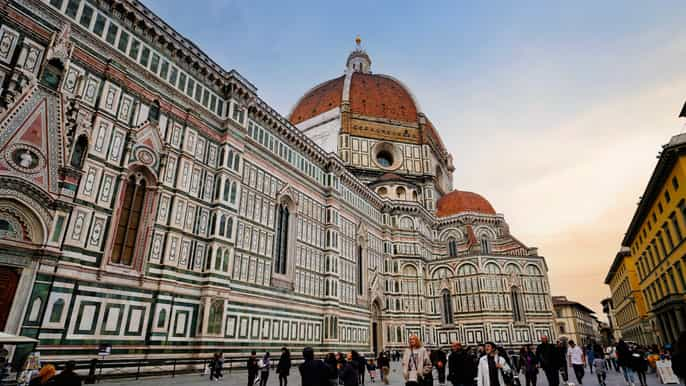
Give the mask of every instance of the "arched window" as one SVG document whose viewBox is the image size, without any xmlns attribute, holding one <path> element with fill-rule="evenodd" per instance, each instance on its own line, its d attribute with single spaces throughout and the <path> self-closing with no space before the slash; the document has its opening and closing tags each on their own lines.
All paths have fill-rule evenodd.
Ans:
<svg viewBox="0 0 686 386">
<path fill-rule="evenodd" d="M 62 315 L 64 310 L 65 302 L 64 300 L 60 298 L 60 299 L 56 300 L 52 307 L 51 313 L 49 319 L 50 323 L 58 323 L 61 321 Z"/>
<path fill-rule="evenodd" d="M 458 255 L 457 245 L 457 241 L 453 238 L 449 238 L 448 241 L 448 249 L 449 257 L 457 257 Z"/>
<path fill-rule="evenodd" d="M 227 178 L 227 180 L 224 180 L 223 187 L 223 200 L 227 202 L 229 201 L 230 187 L 230 182 Z"/>
<path fill-rule="evenodd" d="M 218 233 L 219 235 L 224 236 L 226 223 L 226 216 L 224 215 L 222 215 L 220 221 L 220 223 Z"/>
<path fill-rule="evenodd" d="M 289 217 L 289 211 L 285 204 L 281 204 L 278 208 L 278 220 L 277 235 L 275 249 L 275 272 L 281 274 L 286 274 L 287 260 L 288 237 Z"/>
<path fill-rule="evenodd" d="M 233 169 L 234 158 L 234 154 L 233 150 L 229 150 L 228 153 L 228 155 L 226 159 L 226 165 L 229 169 Z"/>
<path fill-rule="evenodd" d="M 216 176 L 215 181 L 215 194 L 214 196 L 215 200 L 218 200 L 220 196 L 221 192 L 221 186 L 222 188 L 221 180 L 220 176 Z"/>
<path fill-rule="evenodd" d="M 227 220 L 227 225 L 225 237 L 227 238 L 231 238 L 232 234 L 233 224 L 233 217 L 229 217 L 228 222 Z"/>
<path fill-rule="evenodd" d="M 156 122 L 159 120 L 160 112 L 160 106 L 159 101 L 155 100 L 156 101 L 153 101 L 149 109 L 148 118 L 149 121 Z"/>
<path fill-rule="evenodd" d="M 513 320 L 516 322 L 520 322 L 524 320 L 524 315 L 523 308 L 521 300 L 521 296 L 517 287 L 512 287 L 511 292 L 511 298 L 513 314 Z"/>
<path fill-rule="evenodd" d="M 364 280 L 363 282 L 364 277 L 363 254 L 363 250 L 361 245 L 357 245 L 357 273 L 358 295 L 364 295 Z"/>
<path fill-rule="evenodd" d="M 220 150 L 219 161 L 219 165 L 221 166 L 222 164 L 223 166 L 226 161 L 226 152 L 224 147 L 223 146 Z"/>
<path fill-rule="evenodd" d="M 404 187 L 398 187 L 396 190 L 396 194 L 397 198 L 401 200 L 405 200 L 406 198 L 406 191 Z"/>
<path fill-rule="evenodd" d="M 222 249 L 218 249 L 216 252 L 215 257 L 215 265 L 214 267 L 215 271 L 219 271 L 221 268 L 223 254 L 223 250 Z"/>
<path fill-rule="evenodd" d="M 443 324 L 453 324 L 454 320 L 453 319 L 452 304 L 452 300 L 449 291 L 445 289 L 441 292 L 442 304 Z"/>
<path fill-rule="evenodd" d="M 490 242 L 488 238 L 484 237 L 483 236 L 480 240 L 480 242 L 481 252 L 485 254 L 488 253 L 490 253 Z"/>
<path fill-rule="evenodd" d="M 238 171 L 239 167 L 240 160 L 240 156 L 237 152 L 234 156 L 233 167 L 234 170 Z"/>
<path fill-rule="evenodd" d="M 78 138 L 74 147 L 72 154 L 70 165 L 75 168 L 80 169 L 82 168 L 84 162 L 88 147 L 88 138 L 84 135 L 78 136 Z"/>
<path fill-rule="evenodd" d="M 159 311 L 158 316 L 157 324 L 157 328 L 163 328 L 165 327 L 166 319 L 166 308 L 165 310 L 164 308 Z"/>
<path fill-rule="evenodd" d="M 387 188 L 385 187 L 380 187 L 377 191 L 378 194 L 383 197 L 387 196 L 388 192 Z"/>
<path fill-rule="evenodd" d="M 237 190 L 237 184 L 235 181 L 231 183 L 230 195 L 229 202 L 233 204 L 236 202 Z"/>
<path fill-rule="evenodd" d="M 221 328 L 223 319 L 224 300 L 213 300 L 211 304 L 210 308 L 207 332 L 210 334 L 218 334 L 221 332 Z"/>
<path fill-rule="evenodd" d="M 227 250 L 225 250 L 223 255 L 222 262 L 222 271 L 224 272 L 228 272 L 229 270 L 229 251 Z"/>
<path fill-rule="evenodd" d="M 117 264 L 131 265 L 136 244 L 137 236 L 140 224 L 144 222 L 144 216 L 142 216 L 142 211 L 145 199 L 146 182 L 143 178 L 136 179 L 134 175 L 130 176 L 125 185 L 125 194 L 122 202 L 120 206 L 120 214 L 116 230 L 116 234 L 112 249 L 111 262 Z"/>
</svg>

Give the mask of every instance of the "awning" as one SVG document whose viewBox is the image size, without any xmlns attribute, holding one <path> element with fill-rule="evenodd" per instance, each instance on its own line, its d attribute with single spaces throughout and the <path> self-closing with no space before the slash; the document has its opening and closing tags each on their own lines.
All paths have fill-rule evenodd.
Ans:
<svg viewBox="0 0 686 386">
<path fill-rule="evenodd" d="M 13 344 L 13 345 L 17 344 L 34 343 L 38 342 L 37 340 L 32 338 L 21 336 L 14 335 L 2 332 L 0 332 L 0 344 Z"/>
</svg>

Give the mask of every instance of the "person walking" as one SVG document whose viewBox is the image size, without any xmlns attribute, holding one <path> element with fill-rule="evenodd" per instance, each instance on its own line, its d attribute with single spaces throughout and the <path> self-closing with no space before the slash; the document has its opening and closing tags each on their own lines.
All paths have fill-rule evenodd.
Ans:
<svg viewBox="0 0 686 386">
<path fill-rule="evenodd" d="M 445 371 L 446 369 L 447 357 L 444 351 L 437 347 L 435 350 L 431 350 L 430 359 L 434 368 L 436 368 L 438 377 L 439 385 L 441 386 L 445 385 L 445 380 L 446 376 Z"/>
<path fill-rule="evenodd" d="M 528 345 L 524 345 L 520 351 L 520 356 L 519 361 L 521 370 L 524 374 L 525 378 L 525 386 L 536 386 L 538 370 L 538 366 L 539 362 L 537 357 Z"/>
<path fill-rule="evenodd" d="M 287 386 L 288 382 L 288 377 L 290 373 L 291 363 L 290 352 L 287 347 L 282 347 L 281 352 L 277 366 L 276 371 L 278 375 L 279 382 L 279 386 Z"/>
<path fill-rule="evenodd" d="M 354 351 L 347 354 L 347 359 L 341 372 L 340 378 L 343 386 L 358 386 L 360 379 L 359 371 L 364 372 L 364 367 L 360 368 L 358 359 L 359 357 Z"/>
<path fill-rule="evenodd" d="M 479 360 L 479 364 L 477 370 L 477 386 L 506 386 L 503 375 L 503 372 L 512 371 L 503 356 L 498 355 L 495 344 L 492 342 L 487 342 L 484 346 L 485 355 Z"/>
<path fill-rule="evenodd" d="M 256 351 L 252 351 L 250 356 L 248 357 L 246 365 L 248 373 L 248 386 L 253 386 L 259 370 L 257 357 L 256 356 Z"/>
<path fill-rule="evenodd" d="M 360 385 L 364 385 L 366 362 L 364 355 L 356 351 L 352 351 L 354 363 L 356 367 L 358 372 L 359 382 Z"/>
<path fill-rule="evenodd" d="M 578 384 L 582 386 L 583 381 L 586 358 L 584 351 L 580 346 L 576 345 L 574 341 L 570 339 L 569 344 L 570 347 L 568 351 L 568 360 L 571 364 L 575 374 Z"/>
<path fill-rule="evenodd" d="M 377 366 L 374 360 L 375 359 L 369 359 L 366 364 L 366 369 L 369 374 L 371 382 L 375 384 L 375 376 L 377 368 Z"/>
<path fill-rule="evenodd" d="M 332 353 L 328 353 L 323 363 L 326 365 L 328 383 L 326 384 L 329 386 L 338 386 L 339 384 L 338 366 L 338 362 L 336 358 L 336 354 Z"/>
<path fill-rule="evenodd" d="M 380 376 L 383 383 L 387 385 L 390 383 L 388 378 L 390 370 L 390 362 L 388 357 L 385 352 L 381 352 L 377 360 L 377 364 L 380 371 Z"/>
<path fill-rule="evenodd" d="M 271 368 L 270 353 L 266 352 L 263 357 L 260 361 L 259 363 L 260 377 L 260 386 L 266 386 L 267 381 L 269 376 L 270 366 Z"/>
<path fill-rule="evenodd" d="M 599 386 L 606 386 L 606 382 L 608 366 L 608 362 L 604 358 L 604 353 L 601 347 L 598 344 L 595 349 L 593 365 L 598 381 Z"/>
<path fill-rule="evenodd" d="M 567 356 L 568 346 L 566 342 L 562 342 L 558 340 L 557 343 L 557 348 L 559 356 L 560 369 L 560 373 L 562 378 L 563 383 L 567 384 L 569 375 L 568 372 L 569 365 Z"/>
<path fill-rule="evenodd" d="M 223 378 L 223 373 L 222 375 L 224 361 L 223 357 L 223 353 L 215 353 L 213 358 L 210 364 L 210 380 L 218 381 Z"/>
<path fill-rule="evenodd" d="M 630 386 L 634 386 L 634 372 L 631 366 L 632 357 L 632 353 L 630 348 L 626 342 L 621 338 L 616 347 L 616 353 L 618 365 L 621 369 L 626 383 Z"/>
<path fill-rule="evenodd" d="M 593 374 L 593 364 L 595 357 L 594 350 L 594 346 L 593 344 L 589 344 L 586 349 L 585 354 L 586 352 L 586 358 L 590 373 Z"/>
<path fill-rule="evenodd" d="M 463 348 L 461 343 L 455 340 L 451 345 L 451 352 L 448 358 L 448 380 L 455 386 L 472 386 L 476 373 L 476 363 L 468 351 Z"/>
<path fill-rule="evenodd" d="M 301 386 L 319 386 L 326 385 L 328 380 L 328 371 L 326 365 L 320 360 L 316 360 L 314 357 L 314 350 L 310 347 L 305 347 L 303 350 L 303 355 L 304 361 L 299 366 L 299 370 L 301 377 Z"/>
<path fill-rule="evenodd" d="M 631 364 L 630 365 L 637 375 L 641 386 L 647 386 L 646 377 L 646 373 L 648 369 L 648 364 L 645 351 L 643 348 L 637 347 L 632 354 Z"/>
<path fill-rule="evenodd" d="M 559 377 L 559 372 L 561 365 L 560 357 L 558 348 L 554 345 L 548 342 L 548 336 L 541 336 L 541 344 L 538 345 L 536 352 L 538 358 L 539 366 L 544 370 L 549 386 L 559 386 L 560 382 Z"/>
<path fill-rule="evenodd" d="M 81 386 L 82 384 L 81 377 L 75 373 L 76 365 L 76 361 L 71 360 L 66 362 L 64 370 L 58 375 L 54 377 L 54 382 L 55 386 Z"/>
<path fill-rule="evenodd" d="M 403 376 L 407 386 L 432 385 L 433 379 L 431 373 L 432 367 L 430 358 L 417 335 L 411 335 L 409 338 L 409 346 L 404 352 L 402 360 Z"/>
<path fill-rule="evenodd" d="M 674 372 L 683 384 L 686 379 L 686 331 L 682 331 L 680 335 L 677 342 L 674 353 L 671 360 L 673 372 Z"/>
</svg>

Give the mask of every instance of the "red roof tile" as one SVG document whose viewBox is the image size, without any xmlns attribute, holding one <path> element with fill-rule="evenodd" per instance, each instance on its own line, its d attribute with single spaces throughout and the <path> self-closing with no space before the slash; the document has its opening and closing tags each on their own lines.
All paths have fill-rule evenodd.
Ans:
<svg viewBox="0 0 686 386">
<path fill-rule="evenodd" d="M 315 87 L 302 97 L 291 113 L 290 120 L 294 125 L 316 116 L 322 113 L 341 106 L 344 76 L 342 76 L 323 83 Z"/>
<path fill-rule="evenodd" d="M 464 212 L 474 212 L 486 214 L 496 214 L 495 210 L 487 200 L 479 194 L 471 192 L 455 190 L 446 194 L 438 200 L 436 214 L 437 217 L 445 217 Z"/>
</svg>

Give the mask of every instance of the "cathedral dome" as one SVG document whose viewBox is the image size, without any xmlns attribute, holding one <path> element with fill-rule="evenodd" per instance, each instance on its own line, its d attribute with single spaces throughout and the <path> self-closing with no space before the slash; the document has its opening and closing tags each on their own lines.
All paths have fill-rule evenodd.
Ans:
<svg viewBox="0 0 686 386">
<path fill-rule="evenodd" d="M 482 196 L 476 193 L 465 191 L 454 190 L 441 197 L 437 202 L 436 217 L 445 217 L 464 212 L 473 212 L 493 215 L 497 213 L 489 202 Z"/>
<path fill-rule="evenodd" d="M 349 103 L 351 113 L 364 117 L 377 118 L 416 124 L 418 120 L 419 109 L 408 89 L 396 79 L 386 75 L 366 73 L 357 71 L 352 73 L 347 98 L 345 98 Z M 320 84 L 309 91 L 302 97 L 293 109 L 289 117 L 292 124 L 297 124 L 336 108 L 340 108 L 344 98 L 344 91 L 345 75 Z"/>
</svg>

